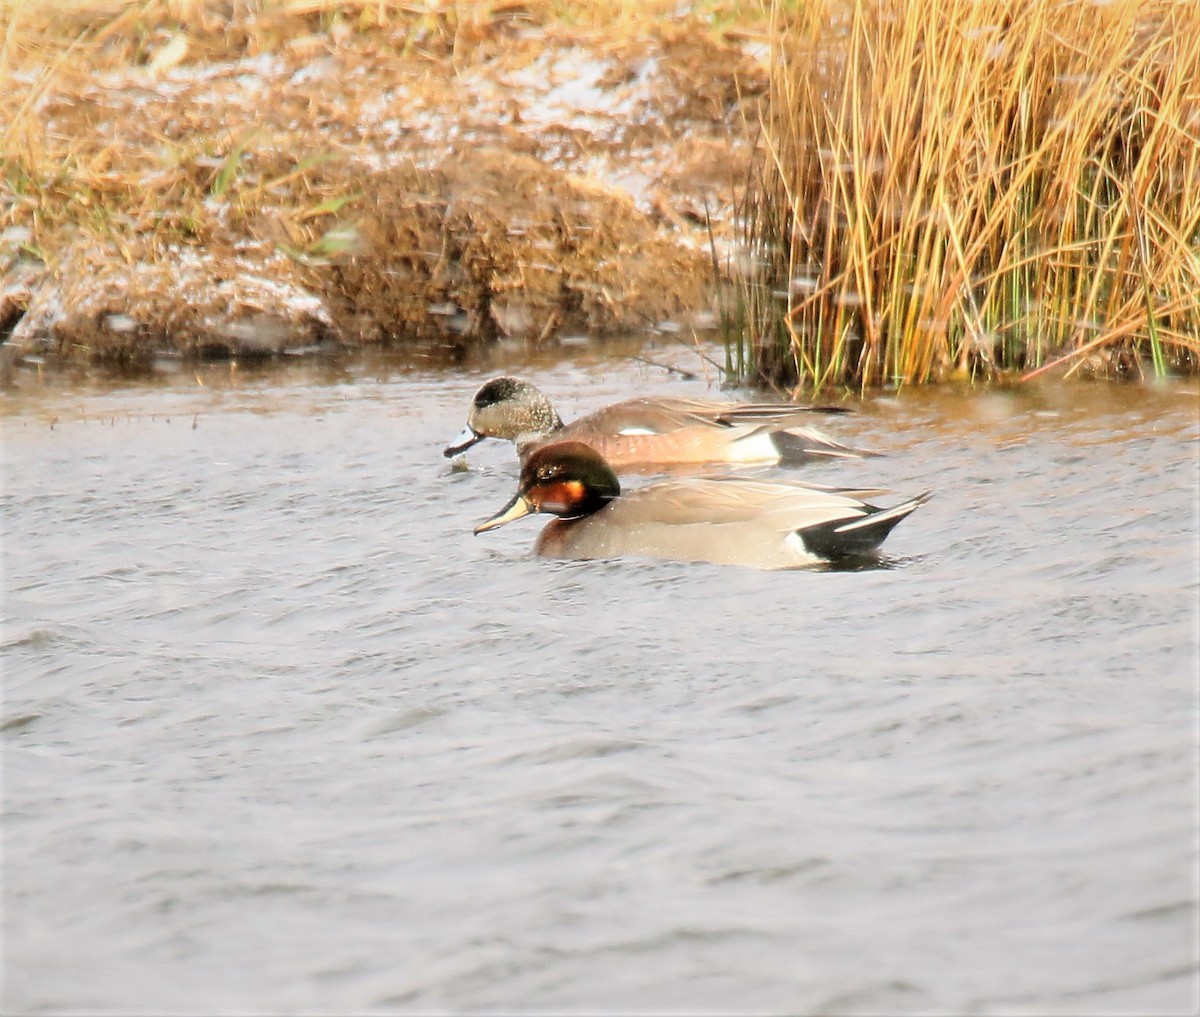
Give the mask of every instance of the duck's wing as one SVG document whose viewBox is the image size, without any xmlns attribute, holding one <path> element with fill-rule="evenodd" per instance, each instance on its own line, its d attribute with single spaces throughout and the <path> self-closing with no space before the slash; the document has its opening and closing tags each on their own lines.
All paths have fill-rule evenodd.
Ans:
<svg viewBox="0 0 1200 1017">
<path fill-rule="evenodd" d="M 881 456 L 879 452 L 850 446 L 837 441 L 816 428 L 783 424 L 765 424 L 758 427 L 747 429 L 745 434 L 735 439 L 737 444 L 768 441 L 777 453 L 779 462 L 783 465 L 795 466 L 814 461 L 844 458 L 865 458 Z"/>
<path fill-rule="evenodd" d="M 736 426 L 749 423 L 782 423 L 794 418 L 814 413 L 832 415 L 853 413 L 849 406 L 779 403 L 732 403 L 694 401 L 698 408 L 695 412 L 712 415 L 713 419 L 724 426 Z"/>
<path fill-rule="evenodd" d="M 734 478 L 682 478 L 658 483 L 624 493 L 610 505 L 608 511 L 620 510 L 623 525 L 646 523 L 673 525 L 752 523 L 767 525 L 781 533 L 824 523 L 847 523 L 858 519 L 872 508 L 862 499 L 885 492 L 845 489 Z"/>
<path fill-rule="evenodd" d="M 809 412 L 840 413 L 849 411 L 841 407 L 798 406 L 793 404 L 737 403 L 679 398 L 634 398 L 605 407 L 572 422 L 565 429 L 583 438 L 585 434 L 644 435 L 662 434 L 683 428 L 701 426 L 723 429 L 746 426 L 752 424 L 784 426 L 790 423 L 799 424 Z"/>
<path fill-rule="evenodd" d="M 640 436 L 667 434 L 687 427 L 704 426 L 725 426 L 717 423 L 713 414 L 705 414 L 696 410 L 698 404 L 685 400 L 665 400 L 638 398 L 610 405 L 567 424 L 565 430 L 586 440 L 586 435 L 607 435 Z"/>
<path fill-rule="evenodd" d="M 733 403 L 716 400 L 697 400 L 682 398 L 655 398 L 635 401 L 654 404 L 665 410 L 724 427 L 731 427 L 754 423 L 766 424 L 771 423 L 780 424 L 812 413 L 841 414 L 852 412 L 849 408 L 829 405 L 811 405 L 787 403 L 757 403 L 753 402 Z"/>
<path fill-rule="evenodd" d="M 825 558 L 866 552 L 878 546 L 896 524 L 932 497 L 928 492 L 890 508 L 881 508 L 866 500 L 888 494 L 885 490 L 836 488 L 813 485 L 726 478 L 669 480 L 621 495 L 610 507 L 621 507 L 625 525 L 648 523 L 685 526 L 701 523 L 719 525 L 736 523 L 768 529 L 779 534 L 797 534 L 811 551 Z"/>
</svg>

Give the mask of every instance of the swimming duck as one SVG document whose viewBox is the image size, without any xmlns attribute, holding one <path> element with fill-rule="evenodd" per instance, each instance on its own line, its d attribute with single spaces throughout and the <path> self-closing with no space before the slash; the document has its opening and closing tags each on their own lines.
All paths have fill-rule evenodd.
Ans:
<svg viewBox="0 0 1200 1017">
<path fill-rule="evenodd" d="M 884 493 L 733 478 L 680 478 L 654 483 L 623 494 L 615 473 L 595 449 L 579 441 L 554 442 L 534 450 L 522 466 L 517 494 L 500 511 L 474 528 L 477 535 L 538 511 L 556 516 L 537 538 L 536 553 L 550 558 L 595 559 L 635 556 L 772 569 L 792 568 L 827 561 L 871 555 L 896 525 L 930 497 L 929 492 L 884 510 L 861 499 Z"/>
<path fill-rule="evenodd" d="M 512 377 L 497 377 L 484 384 L 475 394 L 464 430 L 443 453 L 450 459 L 487 437 L 513 440 L 522 460 L 547 441 L 580 440 L 596 448 L 613 469 L 692 463 L 773 464 L 797 465 L 812 460 L 876 455 L 840 444 L 816 429 L 801 426 L 801 415 L 814 412 L 845 413 L 844 408 L 757 403 L 732 403 L 674 398 L 637 398 L 614 404 L 565 425 L 546 396 L 531 383 Z"/>
</svg>

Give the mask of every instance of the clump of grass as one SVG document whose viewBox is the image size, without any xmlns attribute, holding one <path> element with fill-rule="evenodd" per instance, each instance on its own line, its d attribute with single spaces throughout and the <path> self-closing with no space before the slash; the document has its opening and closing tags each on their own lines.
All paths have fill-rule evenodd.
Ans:
<svg viewBox="0 0 1200 1017">
<path fill-rule="evenodd" d="M 278 250 L 307 265 L 328 260 L 353 248 L 363 166 L 394 165 L 410 150 L 433 165 L 449 152 L 451 131 L 438 143 L 446 150 L 430 153 L 422 140 L 425 120 L 435 115 L 485 144 L 512 146 L 511 110 L 477 114 L 471 92 L 456 83 L 465 70 L 502 75 L 535 63 L 549 46 L 578 46 L 606 54 L 641 53 L 651 36 L 662 53 L 675 41 L 709 37 L 714 45 L 693 50 L 709 57 L 721 40 L 749 33 L 764 22 L 761 6 L 741 0 L 710 0 L 685 8 L 673 0 L 597 0 L 583 5 L 550 0 L 486 0 L 461 4 L 432 0 L 212 0 L 0 0 L 0 260 L 0 292 L 13 268 L 32 260 L 56 271 L 79 245 L 111 247 L 129 264 L 154 256 L 171 257 L 180 246 L 241 252 L 262 262 Z M 518 151 L 562 145 L 517 134 Z M 251 104 L 239 82 L 244 73 L 262 82 Z M 335 164 L 357 163 L 356 174 L 340 172 Z"/>
<path fill-rule="evenodd" d="M 611 69 L 597 87 L 615 88 L 641 65 L 703 78 L 698 88 L 646 99 L 647 132 L 677 113 L 697 132 L 725 114 L 732 73 L 712 74 L 713 54 L 736 56 L 733 66 L 759 69 L 724 39 L 737 38 L 740 3 L 720 0 L 681 9 L 673 0 L 605 0 L 575 6 L 544 0 L 445 3 L 440 0 L 212 0 L 0 0 L 0 229 L 0 342 L 9 357 L 149 363 L 158 354 L 263 356 L 342 346 L 426 341 L 453 350 L 503 334 L 538 341 L 572 329 L 621 330 L 703 306 L 705 277 L 696 254 L 618 190 L 569 175 L 558 164 L 588 155 L 591 132 L 521 125 L 519 113 L 539 98 L 533 70 L 588 52 Z M 594 135 L 604 154 L 633 148 L 614 112 L 612 133 Z M 761 24 L 761 8 L 748 6 L 747 24 Z"/>
<path fill-rule="evenodd" d="M 743 325 L 733 338 L 737 359 L 764 380 L 816 387 L 924 382 L 950 375 L 999 377 L 1013 371 L 1031 375 L 1061 364 L 1069 371 L 1096 360 L 1142 365 L 1159 374 L 1200 366 L 1200 5 L 1160 0 L 1064 3 L 1059 0 L 946 0 L 924 5 L 895 0 L 816 0 L 798 6 L 778 0 L 772 6 L 771 92 L 762 124 L 762 164 L 748 188 L 743 218 L 747 260 L 738 306 Z"/>
</svg>

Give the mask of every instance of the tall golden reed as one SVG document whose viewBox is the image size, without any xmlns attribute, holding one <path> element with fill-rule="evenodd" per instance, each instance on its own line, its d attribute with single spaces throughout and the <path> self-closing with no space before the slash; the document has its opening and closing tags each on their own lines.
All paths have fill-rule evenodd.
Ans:
<svg viewBox="0 0 1200 1017">
<path fill-rule="evenodd" d="M 743 217 L 748 258 L 740 294 L 739 359 L 762 378 L 814 387 L 922 382 L 954 374 L 991 376 L 1079 365 L 1095 353 L 1158 373 L 1200 366 L 1200 4 L 1168 0 L 816 0 L 798 4 L 773 0 L 770 96 L 762 122 L 763 164 L 748 188 Z"/>
</svg>

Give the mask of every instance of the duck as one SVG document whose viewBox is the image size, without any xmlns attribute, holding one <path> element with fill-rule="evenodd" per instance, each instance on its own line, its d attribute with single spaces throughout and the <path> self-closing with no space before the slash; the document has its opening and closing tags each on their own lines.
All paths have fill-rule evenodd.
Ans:
<svg viewBox="0 0 1200 1017">
<path fill-rule="evenodd" d="M 517 493 L 502 509 L 473 528 L 476 536 L 537 512 L 555 516 L 540 533 L 534 549 L 539 556 L 580 560 L 637 557 L 781 570 L 873 556 L 894 527 L 931 497 L 930 491 L 888 508 L 880 508 L 864 500 L 887 492 L 832 488 L 793 482 L 724 477 L 675 477 L 623 492 L 615 472 L 595 448 L 580 441 L 561 441 L 538 447 L 521 466 Z"/>
<path fill-rule="evenodd" d="M 549 400 L 534 384 L 515 377 L 495 377 L 484 384 L 474 395 L 465 428 L 443 452 L 450 459 L 488 437 L 514 441 L 522 461 L 534 450 L 552 441 L 580 440 L 596 449 L 614 470 L 629 471 L 650 467 L 716 463 L 765 466 L 774 465 L 796 466 L 808 462 L 879 454 L 847 446 L 800 422 L 806 414 L 849 412 L 843 407 L 761 403 L 738 403 L 680 398 L 636 398 L 613 404 L 565 425 Z"/>
</svg>

